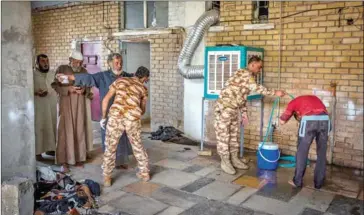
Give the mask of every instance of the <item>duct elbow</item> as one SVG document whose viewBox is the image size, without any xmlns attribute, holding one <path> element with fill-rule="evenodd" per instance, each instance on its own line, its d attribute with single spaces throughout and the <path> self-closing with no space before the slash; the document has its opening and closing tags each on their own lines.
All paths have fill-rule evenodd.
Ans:
<svg viewBox="0 0 364 215">
<path fill-rule="evenodd" d="M 197 21 L 189 33 L 183 46 L 178 60 L 178 71 L 184 78 L 189 79 L 200 79 L 204 78 L 204 69 L 203 65 L 190 65 L 194 53 L 197 47 L 201 41 L 205 33 L 210 26 L 218 22 L 219 18 L 219 12 L 216 10 L 209 10 L 204 13 Z"/>
</svg>

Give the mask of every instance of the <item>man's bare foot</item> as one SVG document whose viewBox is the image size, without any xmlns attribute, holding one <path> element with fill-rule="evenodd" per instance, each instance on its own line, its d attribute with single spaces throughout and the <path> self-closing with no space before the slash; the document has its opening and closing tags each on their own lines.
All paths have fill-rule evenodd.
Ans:
<svg viewBox="0 0 364 215">
<path fill-rule="evenodd" d="M 123 164 L 115 167 L 117 168 L 115 169 L 125 169 L 125 170 L 129 169 L 129 166 L 127 164 Z"/>
<path fill-rule="evenodd" d="M 293 180 L 289 180 L 288 183 L 295 188 L 296 188 L 298 187 L 294 184 Z"/>
<path fill-rule="evenodd" d="M 82 162 L 78 162 L 78 164 L 77 162 L 75 166 L 80 168 L 84 168 L 84 164 Z"/>
</svg>

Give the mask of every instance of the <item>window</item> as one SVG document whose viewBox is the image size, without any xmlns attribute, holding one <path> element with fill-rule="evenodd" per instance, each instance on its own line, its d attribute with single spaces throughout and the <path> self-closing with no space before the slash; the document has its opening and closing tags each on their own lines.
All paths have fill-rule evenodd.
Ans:
<svg viewBox="0 0 364 215">
<path fill-rule="evenodd" d="M 268 23 L 268 17 L 269 1 L 253 1 L 252 10 L 252 23 Z"/>
<path fill-rule="evenodd" d="M 136 29 L 156 27 L 168 27 L 168 1 L 124 1 L 124 23 L 125 29 Z"/>
<path fill-rule="evenodd" d="M 220 1 L 207 1 L 206 4 L 206 11 L 213 9 L 215 9 L 219 11 L 220 11 Z"/>
</svg>

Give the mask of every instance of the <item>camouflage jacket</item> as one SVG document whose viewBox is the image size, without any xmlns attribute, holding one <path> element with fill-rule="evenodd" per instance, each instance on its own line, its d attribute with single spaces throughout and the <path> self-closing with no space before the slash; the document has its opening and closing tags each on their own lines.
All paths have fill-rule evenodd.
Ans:
<svg viewBox="0 0 364 215">
<path fill-rule="evenodd" d="M 240 69 L 235 72 L 235 74 L 229 78 L 224 87 L 221 91 L 217 102 L 219 106 L 232 108 L 233 109 L 239 109 L 243 112 L 247 112 L 246 101 L 247 103 L 247 97 L 251 91 L 259 93 L 265 95 L 274 95 L 275 91 L 272 89 L 268 89 L 263 86 L 257 84 L 254 77 L 248 70 L 244 69 Z"/>
</svg>

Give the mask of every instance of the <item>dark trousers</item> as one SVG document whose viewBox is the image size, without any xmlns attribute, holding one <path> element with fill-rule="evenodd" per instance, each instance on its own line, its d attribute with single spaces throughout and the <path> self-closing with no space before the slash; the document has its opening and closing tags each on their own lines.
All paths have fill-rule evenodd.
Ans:
<svg viewBox="0 0 364 215">
<path fill-rule="evenodd" d="M 306 128 L 303 137 L 298 136 L 298 147 L 296 155 L 296 164 L 295 175 L 293 181 L 297 187 L 301 187 L 303 182 L 303 178 L 305 173 L 307 160 L 308 158 L 309 149 L 315 137 L 317 147 L 316 149 L 317 157 L 316 166 L 314 172 L 314 180 L 315 188 L 321 188 L 324 182 L 326 170 L 326 155 L 328 138 L 329 126 L 329 121 L 325 120 L 313 120 L 306 122 Z"/>
<path fill-rule="evenodd" d="M 117 148 L 115 165 L 118 166 L 122 165 L 123 164 L 128 164 L 129 160 L 128 155 L 132 155 L 132 151 L 130 143 L 125 131 L 124 132 L 119 141 L 118 147 Z M 105 151 L 105 140 L 106 130 L 105 130 L 101 128 L 102 149 L 103 151 L 104 153 Z"/>
</svg>

